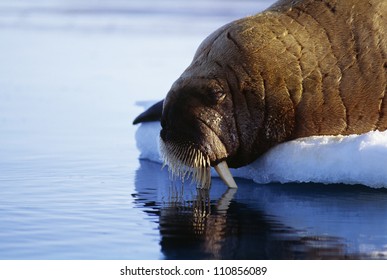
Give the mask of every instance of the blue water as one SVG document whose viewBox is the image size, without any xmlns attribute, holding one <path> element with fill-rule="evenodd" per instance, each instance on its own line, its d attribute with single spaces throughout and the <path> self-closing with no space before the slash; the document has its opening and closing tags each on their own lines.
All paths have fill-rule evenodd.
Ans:
<svg viewBox="0 0 387 280">
<path fill-rule="evenodd" d="M 10 0 L 0 3 L 0 259 L 266 259 L 387 258 L 387 192 L 359 186 L 331 185 L 259 185 L 247 180 L 236 179 L 239 186 L 238 192 L 227 191 L 221 181 L 215 178 L 210 193 L 199 192 L 192 186 L 170 181 L 167 171 L 157 164 L 140 159 L 135 140 L 136 127 L 130 123 L 142 110 L 136 102 L 161 99 L 173 82 L 189 63 L 199 43 L 214 29 L 231 20 L 265 8 L 273 1 L 254 2 L 210 1 L 189 2 L 179 1 L 38 1 L 18 3 Z"/>
</svg>

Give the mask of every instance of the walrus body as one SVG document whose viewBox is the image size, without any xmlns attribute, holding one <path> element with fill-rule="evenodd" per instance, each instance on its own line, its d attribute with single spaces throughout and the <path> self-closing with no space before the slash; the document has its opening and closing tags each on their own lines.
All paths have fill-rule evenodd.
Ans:
<svg viewBox="0 0 387 280">
<path fill-rule="evenodd" d="M 192 172 L 200 187 L 209 187 L 209 167 L 226 163 L 231 167 L 239 167 L 249 164 L 276 144 L 297 138 L 318 135 L 338 135 L 359 134 L 374 130 L 387 130 L 387 99 L 386 95 L 387 65 L 387 0 L 284 0 L 278 2 L 262 13 L 235 21 L 222 27 L 209 36 L 199 47 L 191 64 L 174 84 L 164 101 L 161 119 L 161 146 L 166 161 L 173 173 L 183 177 Z"/>
</svg>

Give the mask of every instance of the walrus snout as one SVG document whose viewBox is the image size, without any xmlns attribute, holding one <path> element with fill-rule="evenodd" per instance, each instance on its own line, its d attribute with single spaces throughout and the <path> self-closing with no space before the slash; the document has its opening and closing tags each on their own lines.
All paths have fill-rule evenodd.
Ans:
<svg viewBox="0 0 387 280">
<path fill-rule="evenodd" d="M 230 116 L 225 116 L 221 107 L 227 104 L 227 98 L 228 94 L 219 82 L 215 82 L 211 79 L 198 78 L 193 84 L 191 79 L 188 81 L 181 80 L 176 83 L 168 94 L 165 100 L 161 120 L 162 129 L 160 133 L 161 143 L 161 149 L 165 162 L 169 167 L 170 171 L 183 179 L 190 176 L 197 182 L 199 187 L 209 187 L 210 183 L 210 167 L 214 166 L 222 178 L 232 177 L 228 171 L 226 160 L 234 150 L 234 146 L 229 144 L 238 142 L 230 139 L 230 126 Z M 227 180 L 230 187 L 236 187 L 235 181 L 228 179 L 223 180 Z"/>
<path fill-rule="evenodd" d="M 181 79 L 175 83 L 165 99 L 163 109 L 161 120 L 162 129 L 160 135 L 162 140 L 167 143 L 169 142 L 178 143 L 182 145 L 194 146 L 209 158 L 211 165 L 214 166 L 228 157 L 234 152 L 236 140 L 233 133 L 235 129 L 232 116 L 228 113 L 232 110 L 230 103 L 230 98 L 227 89 L 223 88 L 219 82 L 212 79 L 206 79 L 198 77 L 187 80 Z"/>
</svg>

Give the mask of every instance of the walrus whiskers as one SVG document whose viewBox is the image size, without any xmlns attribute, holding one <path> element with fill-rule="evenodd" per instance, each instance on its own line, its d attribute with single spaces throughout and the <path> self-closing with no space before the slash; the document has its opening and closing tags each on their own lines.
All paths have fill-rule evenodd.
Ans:
<svg viewBox="0 0 387 280">
<path fill-rule="evenodd" d="M 211 175 L 210 171 L 211 167 L 209 157 L 196 148 L 192 145 L 179 145 L 175 143 L 165 143 L 161 138 L 160 143 L 160 150 L 164 162 L 162 167 L 168 165 L 168 170 L 173 178 L 170 179 L 180 178 L 183 182 L 191 176 L 192 183 L 196 183 L 198 188 L 209 188 L 211 184 Z M 226 184 L 229 188 L 238 188 L 225 161 L 223 161 L 214 167 L 220 177 Z"/>
<path fill-rule="evenodd" d="M 173 178 L 179 177 L 183 182 L 187 179 L 191 177 L 193 183 L 196 183 L 198 188 L 207 188 L 211 185 L 210 162 L 209 158 L 199 150 L 192 145 L 178 145 L 174 143 L 165 143 L 162 139 L 160 142 L 160 148 L 161 154 L 163 158 L 164 164 L 163 166 L 168 165 L 168 170 Z"/>
</svg>

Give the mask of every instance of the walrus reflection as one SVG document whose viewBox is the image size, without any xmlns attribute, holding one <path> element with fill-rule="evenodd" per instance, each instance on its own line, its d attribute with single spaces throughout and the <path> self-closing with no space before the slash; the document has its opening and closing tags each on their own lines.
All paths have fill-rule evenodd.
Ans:
<svg viewBox="0 0 387 280">
<path fill-rule="evenodd" d="M 255 209 L 250 209 L 245 205 L 233 202 L 224 197 L 231 195 L 229 189 L 219 201 L 211 201 L 207 194 L 199 193 L 195 200 L 178 204 L 174 203 L 164 208 L 160 212 L 159 222 L 161 238 L 161 250 L 166 259 L 341 259 L 356 258 L 359 256 L 347 255 L 346 247 L 340 238 L 329 236 L 311 236 L 299 237 L 294 229 L 285 226 L 267 218 L 265 214 Z"/>
<path fill-rule="evenodd" d="M 136 186 L 135 203 L 155 221 L 160 234 L 160 241 L 161 251 L 166 259 L 337 259 L 358 258 L 362 256 L 348 253 L 344 237 L 337 237 L 329 234 L 321 235 L 311 235 L 289 226 L 279 221 L 276 217 L 259 206 L 266 200 L 271 201 L 272 197 L 260 192 L 258 193 L 242 192 L 249 188 L 233 189 L 228 189 L 223 193 L 219 193 L 220 188 L 214 188 L 210 190 L 186 188 L 177 182 L 169 182 L 167 172 L 159 172 L 160 167 L 158 164 L 145 161 L 141 161 L 141 166 L 136 175 L 137 181 Z M 289 188 L 288 194 L 284 191 L 275 192 L 271 195 L 278 197 L 285 195 L 285 200 L 291 200 L 293 193 Z M 317 199 L 311 194 L 301 194 L 300 202 Z M 251 184 L 251 182 L 239 180 L 240 185 Z M 222 183 L 219 179 L 214 179 L 213 183 L 217 185 Z M 241 200 L 238 196 L 250 198 L 250 204 L 245 198 Z M 288 216 L 292 219 L 293 214 L 289 212 Z M 269 189 L 275 189 L 274 185 Z"/>
<path fill-rule="evenodd" d="M 220 28 L 207 37 L 199 47 L 192 62 L 172 86 L 164 100 L 161 118 L 161 151 L 170 171 L 181 178 L 191 175 L 200 187 L 206 188 L 210 186 L 210 168 L 214 166 L 229 187 L 237 187 L 228 170 L 228 166 L 235 168 L 247 165 L 277 144 L 297 138 L 320 135 L 339 135 L 360 134 L 375 130 L 387 130 L 386 68 L 387 62 L 387 0 L 326 0 L 322 1 L 308 0 L 281 0 L 261 13 L 232 22 Z M 153 120 L 162 107 L 160 103 L 149 112 Z M 140 118 L 145 119 L 146 114 Z"/>
<path fill-rule="evenodd" d="M 229 201 L 214 201 L 210 204 L 210 199 L 200 194 L 197 199 L 191 202 L 191 206 L 177 206 L 165 208 L 160 212 L 160 218 L 161 250 L 166 259 L 290 259 L 343 259 L 356 258 L 360 256 L 348 255 L 346 251 L 346 247 L 340 238 L 329 236 L 313 236 L 297 237 L 296 231 L 281 224 L 277 224 L 275 220 L 269 220 L 265 214 L 255 209 L 250 209 L 245 205 Z M 228 206 L 220 210 L 219 205 Z M 231 195 L 227 190 L 225 196 Z"/>
</svg>

